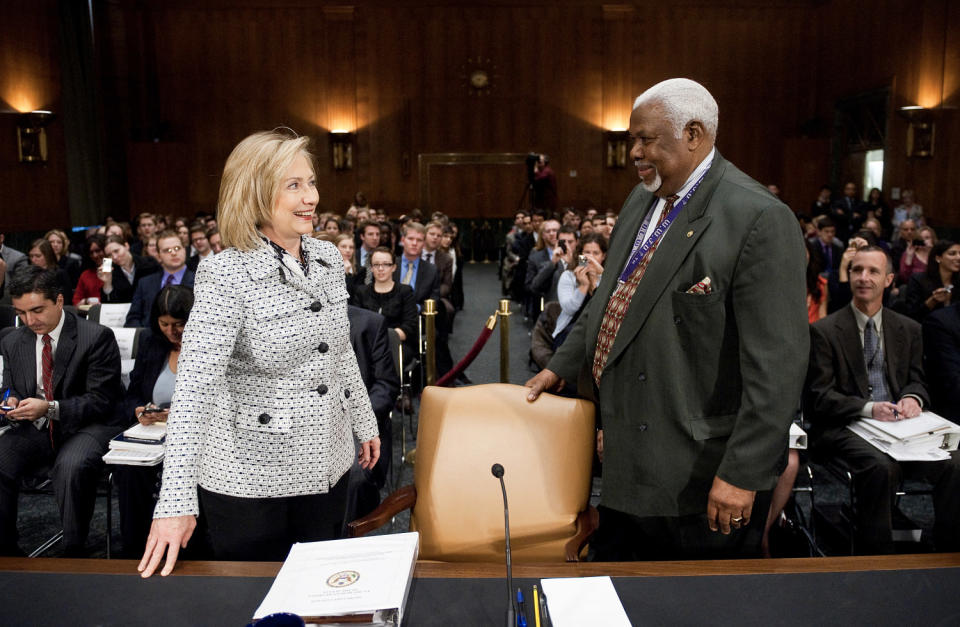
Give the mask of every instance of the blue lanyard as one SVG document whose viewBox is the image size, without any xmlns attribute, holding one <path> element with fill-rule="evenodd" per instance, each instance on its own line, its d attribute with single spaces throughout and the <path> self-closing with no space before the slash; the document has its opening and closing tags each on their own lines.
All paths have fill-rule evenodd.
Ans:
<svg viewBox="0 0 960 627">
<path fill-rule="evenodd" d="M 647 215 L 639 230 L 629 259 L 619 278 L 619 283 L 625 283 L 651 248 L 656 245 L 680 212 L 698 188 L 709 169 L 709 167 L 700 177 L 683 198 L 675 204 L 669 214 L 646 240 L 642 243 L 642 238 L 650 223 L 653 214 L 653 210 Z"/>
</svg>

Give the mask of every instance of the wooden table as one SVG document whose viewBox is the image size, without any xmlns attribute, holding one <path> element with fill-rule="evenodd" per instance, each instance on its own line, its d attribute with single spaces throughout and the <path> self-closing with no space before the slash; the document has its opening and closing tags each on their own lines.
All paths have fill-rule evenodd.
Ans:
<svg viewBox="0 0 960 627">
<path fill-rule="evenodd" d="M 761 560 L 615 563 L 519 564 L 514 566 L 515 585 L 529 587 L 539 578 L 610 575 L 633 623 L 680 624 L 732 623 L 738 625 L 850 623 L 854 624 L 955 624 L 960 622 L 960 605 L 955 601 L 960 587 L 960 554 L 913 555 Z M 64 624 L 141 625 L 245 624 L 268 589 L 281 563 L 231 562 L 181 562 L 172 577 L 143 580 L 136 575 L 136 561 L 0 558 L 0 583 L 5 591 L 4 624 Z M 405 625 L 502 625 L 504 603 L 503 564 L 418 562 Z"/>
</svg>

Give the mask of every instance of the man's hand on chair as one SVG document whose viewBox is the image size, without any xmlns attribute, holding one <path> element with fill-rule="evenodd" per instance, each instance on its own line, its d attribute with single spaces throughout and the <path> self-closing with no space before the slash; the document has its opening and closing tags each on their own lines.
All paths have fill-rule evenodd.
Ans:
<svg viewBox="0 0 960 627">
<path fill-rule="evenodd" d="M 525 386 L 531 388 L 526 399 L 531 402 L 535 401 L 543 391 L 558 391 L 562 389 L 565 383 L 557 374 L 548 369 L 544 369 L 525 383 Z"/>
</svg>

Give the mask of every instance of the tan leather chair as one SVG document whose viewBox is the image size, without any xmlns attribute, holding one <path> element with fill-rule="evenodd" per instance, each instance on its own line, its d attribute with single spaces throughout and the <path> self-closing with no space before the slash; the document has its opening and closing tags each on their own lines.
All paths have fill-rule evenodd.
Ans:
<svg viewBox="0 0 960 627">
<path fill-rule="evenodd" d="M 503 383 L 456 388 L 427 387 L 423 392 L 420 411 L 414 484 L 395 491 L 371 514 L 348 525 L 350 536 L 359 536 L 381 526 L 402 510 L 411 507 L 410 529 L 421 532 L 420 559 L 448 561 L 502 561 L 504 548 L 504 515 L 499 481 L 490 473 L 493 463 L 502 464 L 510 509 L 512 557 L 516 562 L 576 561 L 597 521 L 596 510 L 588 506 L 595 435 L 595 416 L 592 402 L 543 394 L 534 404 L 526 401 L 527 388 Z"/>
</svg>

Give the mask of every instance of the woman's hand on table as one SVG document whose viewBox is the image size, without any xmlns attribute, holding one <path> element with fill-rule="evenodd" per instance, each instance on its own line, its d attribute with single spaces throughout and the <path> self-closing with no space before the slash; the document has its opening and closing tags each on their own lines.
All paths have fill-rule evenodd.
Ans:
<svg viewBox="0 0 960 627">
<path fill-rule="evenodd" d="M 166 560 L 160 574 L 167 577 L 174 569 L 180 549 L 185 548 L 196 527 L 196 517 L 192 515 L 165 518 L 158 518 L 153 520 L 142 559 L 138 566 L 138 570 L 143 578 L 148 578 L 154 573 L 165 553 Z"/>
</svg>

